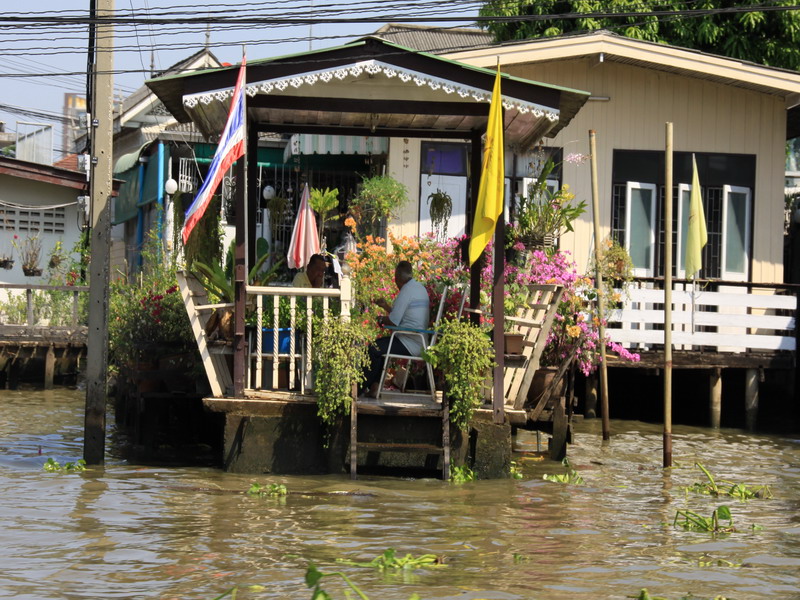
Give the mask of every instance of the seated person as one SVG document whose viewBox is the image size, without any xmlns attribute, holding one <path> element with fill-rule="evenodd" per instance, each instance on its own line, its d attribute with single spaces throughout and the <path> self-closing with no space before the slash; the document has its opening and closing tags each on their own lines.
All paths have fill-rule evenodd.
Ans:
<svg viewBox="0 0 800 600">
<path fill-rule="evenodd" d="M 312 288 L 319 288 L 323 287 L 325 273 L 327 266 L 325 258 L 319 254 L 315 254 L 310 257 L 308 264 L 303 272 L 298 272 L 295 276 L 292 283 L 293 287 Z"/>
<path fill-rule="evenodd" d="M 394 278 L 399 291 L 391 307 L 386 300 L 380 299 L 375 302 L 390 314 L 379 317 L 378 324 L 394 326 L 407 329 L 428 329 L 430 318 L 430 301 L 426 288 L 413 278 L 412 264 L 407 261 L 402 261 L 396 266 Z M 364 372 L 365 380 L 362 384 L 363 390 L 370 397 L 376 397 L 379 389 L 385 354 L 389 351 L 390 336 L 385 336 L 378 339 L 369 348 L 370 363 Z M 422 355 L 423 347 L 419 335 L 397 333 L 390 353 L 417 357 Z"/>
</svg>

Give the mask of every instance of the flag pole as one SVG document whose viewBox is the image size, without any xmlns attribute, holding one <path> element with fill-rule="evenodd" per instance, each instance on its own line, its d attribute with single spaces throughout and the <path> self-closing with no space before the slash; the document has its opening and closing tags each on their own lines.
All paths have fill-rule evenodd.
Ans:
<svg viewBox="0 0 800 600">
<path fill-rule="evenodd" d="M 597 169 L 596 134 L 594 130 L 589 130 L 592 198 L 593 223 L 596 271 L 595 272 L 595 284 L 598 291 L 598 314 L 599 326 L 600 376 L 601 405 L 602 419 L 602 440 L 610 440 L 610 425 L 606 352 L 604 319 L 605 299 L 603 293 L 603 282 L 600 267 L 600 246 L 599 195 Z"/>
<path fill-rule="evenodd" d="M 666 143 L 665 156 L 664 230 L 665 248 L 664 257 L 664 404 L 663 449 L 663 468 L 672 467 L 672 327 L 672 268 L 673 264 L 672 249 L 672 208 L 673 196 L 672 191 L 673 169 L 673 122 L 667 122 L 665 132 Z"/>
</svg>

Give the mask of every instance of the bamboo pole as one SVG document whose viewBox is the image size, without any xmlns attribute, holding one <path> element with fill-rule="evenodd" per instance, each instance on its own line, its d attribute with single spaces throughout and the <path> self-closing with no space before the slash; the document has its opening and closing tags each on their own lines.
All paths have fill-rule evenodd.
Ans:
<svg viewBox="0 0 800 600">
<path fill-rule="evenodd" d="M 596 150 L 596 133 L 593 129 L 589 131 L 592 196 L 593 225 L 595 245 L 595 284 L 598 291 L 598 305 L 597 310 L 599 323 L 600 369 L 601 408 L 602 416 L 602 440 L 610 440 L 610 426 L 607 373 L 604 316 L 605 298 L 602 292 L 603 286 L 602 274 L 600 268 L 600 240 L 599 199 Z"/>
<path fill-rule="evenodd" d="M 664 372 L 664 418 L 663 441 L 663 468 L 672 467 L 672 267 L 673 263 L 672 250 L 672 214 L 673 148 L 673 122 L 667 122 L 665 132 L 666 144 L 665 165 L 664 227 L 665 235 L 664 270 L 664 355 L 665 359 Z"/>
</svg>

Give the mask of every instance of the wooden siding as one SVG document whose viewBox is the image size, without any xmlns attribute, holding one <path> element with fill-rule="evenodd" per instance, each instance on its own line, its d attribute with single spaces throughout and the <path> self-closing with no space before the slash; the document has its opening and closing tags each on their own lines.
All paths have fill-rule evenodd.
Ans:
<svg viewBox="0 0 800 600">
<path fill-rule="evenodd" d="M 674 122 L 674 151 L 756 155 L 756 181 L 754 191 L 752 264 L 750 280 L 779 283 L 783 278 L 783 183 L 786 107 L 782 97 L 734 87 L 699 79 L 612 62 L 598 63 L 596 58 L 582 58 L 545 64 L 503 65 L 504 71 L 519 77 L 590 91 L 594 96 L 609 96 L 611 101 L 589 101 L 568 126 L 547 144 L 564 148 L 564 155 L 574 152 L 588 153 L 588 130 L 597 131 L 598 170 L 602 235 L 607 236 L 610 230 L 613 149 L 664 150 L 665 122 Z M 578 223 L 574 234 L 564 236 L 561 247 L 572 252 L 581 269 L 585 269 L 591 252 L 592 226 L 591 214 L 587 213 Z M 590 170 L 587 162 L 581 165 L 564 164 L 564 182 L 570 184 L 579 199 L 591 200 Z"/>
</svg>

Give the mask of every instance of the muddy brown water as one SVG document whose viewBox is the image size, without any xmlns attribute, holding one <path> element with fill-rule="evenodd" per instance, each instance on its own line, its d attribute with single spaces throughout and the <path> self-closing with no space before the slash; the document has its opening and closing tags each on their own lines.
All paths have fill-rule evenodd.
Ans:
<svg viewBox="0 0 800 600">
<path fill-rule="evenodd" d="M 303 576 L 311 561 L 323 572 L 343 571 L 373 600 L 406 600 L 415 592 L 425 599 L 587 599 L 633 597 L 643 588 L 666 598 L 727 596 L 735 599 L 800 598 L 800 436 L 751 435 L 741 431 L 674 427 L 674 470 L 661 470 L 661 426 L 612 420 L 613 440 L 603 445 L 597 420 L 580 423 L 568 456 L 585 481 L 583 486 L 549 483 L 541 475 L 564 472 L 560 464 L 537 459 L 535 435 L 519 436 L 516 457 L 525 479 L 450 484 L 435 480 L 374 478 L 353 482 L 343 476 L 295 477 L 233 475 L 213 468 L 145 466 L 124 461 L 110 425 L 107 464 L 80 474 L 48 474 L 41 469 L 48 456 L 62 463 L 81 458 L 84 392 L 72 390 L 0 392 L 0 597 L 21 599 L 112 598 L 211 599 L 238 585 L 238 598 L 311 598 Z M 701 460 L 718 478 L 771 486 L 775 499 L 743 502 L 686 494 L 683 488 L 703 478 L 693 463 Z M 344 565 L 336 559 L 367 561 L 391 547 L 401 555 L 430 553 L 443 557 L 447 566 L 385 574 L 373 569 Z M 726 535 L 688 532 L 670 526 L 677 509 L 688 508 L 706 516 L 723 502 L 730 506 L 738 532 Z M 285 484 L 290 493 L 283 499 L 249 497 L 245 492 L 252 482 Z M 346 598 L 340 578 L 325 578 L 323 588 L 336 599 Z"/>
</svg>

